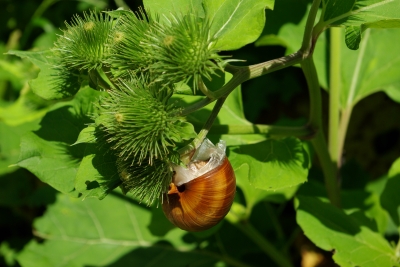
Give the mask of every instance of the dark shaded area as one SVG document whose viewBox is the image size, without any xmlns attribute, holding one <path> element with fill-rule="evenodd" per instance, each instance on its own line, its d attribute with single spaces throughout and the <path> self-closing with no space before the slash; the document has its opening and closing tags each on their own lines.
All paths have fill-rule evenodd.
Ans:
<svg viewBox="0 0 400 267">
<path fill-rule="evenodd" d="M 112 264 L 106 266 L 109 267 L 113 267 L 132 266 L 132 262 L 133 263 L 138 266 L 144 266 L 152 264 L 155 266 L 162 266 L 166 263 L 168 266 L 187 267 L 194 266 L 205 267 L 212 266 L 219 260 L 215 257 L 211 257 L 205 252 L 204 254 L 200 249 L 199 251 L 181 252 L 176 251 L 169 243 L 165 242 L 160 242 L 148 248 L 142 248 L 136 249 L 130 252 L 124 256 L 120 258 Z"/>
<path fill-rule="evenodd" d="M 38 180 L 35 176 L 25 169 L 18 169 L 14 172 L 0 176 L 0 244 L 7 245 L 12 251 L 19 252 L 30 241 L 35 238 L 32 232 L 32 224 L 34 219 L 42 215 L 45 211 L 47 205 L 54 203 L 57 193 L 54 189 Z M 6 264 L 6 259 L 0 256 L 0 266 L 10 266 L 15 267 L 20 265 L 16 262 L 12 265 Z"/>
<path fill-rule="evenodd" d="M 370 179 L 376 179 L 386 174 L 395 159 L 399 158 L 400 144 L 400 124 L 398 114 L 400 114 L 400 105 L 392 100 L 384 92 L 380 92 L 371 95 L 360 101 L 355 107 L 350 121 L 345 143 L 343 161 L 346 162 L 353 160 L 357 161 L 361 169 L 368 173 Z"/>
</svg>

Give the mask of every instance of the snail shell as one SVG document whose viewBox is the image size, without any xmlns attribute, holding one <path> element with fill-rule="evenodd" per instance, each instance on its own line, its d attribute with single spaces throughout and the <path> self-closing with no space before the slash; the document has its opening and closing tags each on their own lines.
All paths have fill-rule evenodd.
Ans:
<svg viewBox="0 0 400 267">
<path fill-rule="evenodd" d="M 229 211 L 235 196 L 236 186 L 236 181 L 233 169 L 226 156 L 220 165 L 208 172 L 184 184 L 177 186 L 173 183 L 170 184 L 170 189 L 166 194 L 162 205 L 164 213 L 169 220 L 175 225 L 181 229 L 193 232 L 207 230 L 222 220 Z"/>
</svg>

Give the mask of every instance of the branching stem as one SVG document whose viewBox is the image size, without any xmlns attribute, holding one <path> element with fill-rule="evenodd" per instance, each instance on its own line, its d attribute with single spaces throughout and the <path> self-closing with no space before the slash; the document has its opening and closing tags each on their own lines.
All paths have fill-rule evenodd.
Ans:
<svg viewBox="0 0 400 267">
<path fill-rule="evenodd" d="M 228 72 L 233 73 L 233 78 L 221 88 L 211 94 L 207 94 L 207 97 L 187 107 L 183 110 L 182 115 L 186 115 L 199 109 L 209 104 L 218 99 L 223 97 L 227 97 L 232 91 L 244 82 L 284 68 L 300 63 L 303 59 L 303 55 L 301 51 L 299 51 L 294 53 L 280 58 L 257 64 L 249 66 L 240 67 L 228 65 L 226 68 Z"/>
</svg>

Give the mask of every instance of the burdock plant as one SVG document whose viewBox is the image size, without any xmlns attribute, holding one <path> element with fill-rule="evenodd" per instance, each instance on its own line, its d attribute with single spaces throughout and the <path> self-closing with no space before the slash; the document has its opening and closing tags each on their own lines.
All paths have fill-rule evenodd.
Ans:
<svg viewBox="0 0 400 267">
<path fill-rule="evenodd" d="M 174 16 L 161 22 L 159 18 L 153 18 L 147 15 L 143 11 L 135 15 L 128 13 L 120 19 L 112 34 L 111 39 L 113 43 L 112 48 L 112 54 L 109 61 L 111 68 L 119 76 L 132 72 L 149 72 L 156 80 L 164 85 L 167 85 L 179 82 L 191 83 L 194 92 L 203 78 L 211 80 L 213 75 L 218 75 L 218 70 L 223 72 L 224 61 L 214 48 L 216 41 L 212 36 L 210 32 L 210 22 L 206 19 L 200 18 L 192 14 Z"/>
<path fill-rule="evenodd" d="M 171 164 L 181 164 L 177 155 L 177 144 L 195 137 L 194 127 L 183 118 L 180 113 L 182 109 L 168 102 L 173 92 L 173 88 L 162 86 L 156 82 L 152 82 L 148 75 L 144 74 L 129 80 L 121 80 L 116 84 L 114 89 L 108 91 L 109 95 L 100 99 L 98 115 L 95 121 L 104 134 L 105 140 L 110 143 L 118 158 L 118 170 L 126 190 L 139 191 L 141 199 L 149 195 L 150 202 L 160 195 L 169 183 L 172 177 Z M 150 185 L 151 190 L 143 190 L 143 184 Z"/>
<path fill-rule="evenodd" d="M 107 43 L 113 24 L 113 19 L 105 13 L 101 13 L 92 11 L 89 14 L 84 12 L 83 17 L 76 15 L 73 18 L 71 23 L 66 23 L 67 28 L 55 43 L 54 49 L 64 65 L 69 68 L 83 70 L 89 70 L 102 68 L 105 60 L 109 57 L 110 52 Z"/>
<path fill-rule="evenodd" d="M 225 218 L 230 222 L 203 235 L 192 235 L 173 230 L 158 217 L 156 210 L 136 207 L 131 200 L 116 193 L 103 203 L 89 201 L 82 203 L 58 196 L 43 216 L 35 222 L 35 234 L 44 244 L 30 241 L 16 257 L 22 267 L 43 262 L 46 266 L 116 265 L 130 260 L 160 266 L 247 266 L 253 263 L 266 266 L 292 267 L 300 262 L 304 246 L 293 241 L 306 239 L 327 252 L 319 253 L 325 263 L 329 253 L 338 266 L 399 266 L 400 243 L 392 244 L 400 225 L 399 214 L 400 158 L 393 164 L 387 175 L 369 180 L 354 162 L 344 165 L 343 154 L 348 138 L 347 134 L 355 107 L 368 96 L 383 90 L 391 98 L 399 103 L 400 61 L 393 43 L 400 43 L 400 33 L 393 27 L 400 27 L 400 0 L 336 0 L 290 1 L 297 3 L 286 8 L 282 1 L 147 0 L 142 3 L 153 12 L 150 17 L 145 11 L 133 12 L 122 10 L 89 13 L 74 17 L 50 51 L 12 51 L 8 53 L 28 58 L 41 69 L 37 79 L 30 83 L 33 91 L 48 99 L 60 101 L 50 108 L 40 123 L 40 128 L 21 137 L 21 152 L 18 164 L 58 190 L 74 197 L 102 199 L 118 186 L 148 204 L 160 199 L 166 217 L 177 226 L 190 231 L 206 230 Z M 253 124 L 245 119 L 240 85 L 247 81 L 292 66 L 301 68 L 304 78 L 294 68 L 284 74 L 291 77 L 278 85 L 264 82 L 247 100 L 250 108 L 265 106 L 264 97 L 274 91 L 291 95 L 293 82 L 308 90 L 309 117 L 302 125 L 284 120 L 289 126 Z M 255 42 L 255 46 L 283 45 L 287 54 L 254 65 L 236 66 L 218 54 L 219 50 L 235 50 Z M 5 122 L 11 120 L 7 113 L 0 122 L 0 133 L 20 134 L 25 126 L 14 121 L 18 129 L 13 130 Z M 14 138 L 1 138 L 0 158 L 10 150 Z M 233 254 L 236 245 L 259 245 L 248 253 Z M 24 119 L 32 129 L 37 129 L 37 112 Z M 329 95 L 328 109 L 323 108 L 322 86 Z M 221 138 L 225 140 L 216 146 L 204 140 L 208 134 L 211 139 Z M 66 255 L 56 255 L 57 248 L 69 248 Z M 309 155 L 317 155 L 319 164 L 309 171 L 314 161 Z M 203 124 L 196 134 L 190 122 Z M 1 110 L 11 111 L 6 103 L 1 103 Z M 320 184 L 322 175 L 318 167 L 323 171 L 325 189 Z M 278 234 L 265 239 L 271 229 Z M 373 147 L 380 148 L 380 143 L 377 137 Z M 76 231 L 72 225 L 87 226 Z M 293 230 L 281 229 L 282 222 Z M 266 215 L 272 224 L 262 223 Z M 276 1 L 276 10 L 265 12 L 266 8 L 273 9 Z M 280 48 L 270 55 L 284 52 Z M 5 173 L 9 177 L 10 168 Z"/>
</svg>

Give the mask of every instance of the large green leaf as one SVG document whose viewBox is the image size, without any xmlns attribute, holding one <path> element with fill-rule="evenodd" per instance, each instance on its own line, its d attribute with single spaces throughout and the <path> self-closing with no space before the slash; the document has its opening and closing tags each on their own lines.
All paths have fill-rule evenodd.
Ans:
<svg viewBox="0 0 400 267">
<path fill-rule="evenodd" d="M 103 200 L 88 199 L 83 201 L 59 194 L 56 203 L 49 207 L 43 217 L 34 221 L 35 235 L 44 239 L 44 242 L 31 241 L 18 256 L 19 263 L 25 267 L 50 267 L 62 265 L 67 266 L 147 266 L 151 264 L 155 266 L 212 266 L 219 261 L 218 257 L 201 249 L 195 249 L 198 242 L 194 242 L 186 232 L 176 228 L 165 232 L 160 237 L 161 229 L 169 229 L 169 223 L 162 214 L 161 208 L 147 208 L 128 198 L 117 193 L 113 193 Z M 153 219 L 154 214 L 158 214 Z M 157 229 L 153 228 L 157 224 Z"/>
<path fill-rule="evenodd" d="M 206 15 L 212 23 L 211 28 L 211 32 L 217 39 L 216 48 L 222 50 L 234 50 L 255 41 L 261 33 L 265 24 L 265 8 L 273 9 L 274 4 L 274 0 L 233 0 L 229 1 L 221 0 L 204 0 L 203 3 Z"/>
<path fill-rule="evenodd" d="M 229 156 L 231 163 L 234 168 L 246 168 L 248 165 L 248 178 L 251 185 L 256 188 L 260 189 L 273 191 L 296 186 L 307 181 L 308 170 L 309 166 L 309 155 L 305 150 L 301 141 L 292 137 L 277 140 L 271 139 L 259 143 L 247 145 L 243 145 L 231 148 Z"/>
<path fill-rule="evenodd" d="M 40 124 L 41 128 L 35 132 L 31 132 L 23 136 L 21 142 L 21 151 L 18 163 L 18 166 L 26 168 L 33 173 L 44 182 L 49 184 L 56 189 L 64 193 L 75 195 L 78 193 L 74 190 L 75 179 L 80 162 L 84 156 L 85 144 L 80 144 L 71 146 L 76 140 L 81 130 L 91 122 L 90 115 L 94 106 L 92 104 L 102 93 L 89 88 L 83 88 L 76 96 L 73 100 L 57 104 L 45 115 Z"/>
<path fill-rule="evenodd" d="M 256 204 L 261 201 L 267 201 L 277 203 L 283 203 L 291 199 L 296 192 L 299 186 L 294 186 L 282 189 L 272 191 L 268 191 L 256 188 L 250 184 L 249 174 L 250 174 L 249 168 L 249 164 L 243 162 L 243 164 L 234 168 L 237 186 L 239 186 L 243 193 L 245 198 L 246 204 L 246 214 L 247 218 L 251 215 L 251 211 Z"/>
<path fill-rule="evenodd" d="M 30 84 L 34 93 L 47 100 L 60 99 L 69 97 L 75 94 L 79 89 L 82 81 L 80 79 L 79 72 L 63 68 L 60 64 L 60 59 L 56 58 L 56 57 L 51 50 L 33 52 L 27 51 L 16 51 L 12 50 L 7 53 L 9 54 L 18 56 L 22 58 L 27 58 L 41 69 L 37 78 L 31 81 Z"/>
<path fill-rule="evenodd" d="M 340 193 L 341 207 L 346 214 L 352 214 L 354 217 L 356 213 L 359 220 L 362 218 L 364 223 L 372 230 L 377 231 L 382 234 L 387 231 L 388 221 L 389 217 L 386 211 L 382 208 L 380 199 L 385 181 L 384 179 L 379 179 L 367 184 L 365 188 L 359 188 L 351 190 L 346 190 L 342 189 Z M 321 183 L 314 181 L 316 180 L 311 180 L 301 186 L 297 193 L 300 195 L 312 197 L 316 197 L 327 202 L 328 198 L 325 186 Z M 348 177 L 344 176 L 342 180 L 355 177 Z"/>
<path fill-rule="evenodd" d="M 323 11 L 323 15 L 317 25 L 318 28 L 325 28 L 331 26 L 345 26 L 346 32 L 346 44 L 351 49 L 358 49 L 362 34 L 368 28 L 400 28 L 400 1 L 396 0 L 323 0 L 322 3 Z"/>
<path fill-rule="evenodd" d="M 5 107 L 0 107 L 0 175 L 5 173 L 14 171 L 17 163 L 20 150 L 20 144 L 21 136 L 27 132 L 39 129 L 39 122 L 46 112 L 47 108 L 36 109 L 34 101 L 29 97 L 35 95 L 25 88 L 21 92 L 19 98 L 12 104 Z M 13 165 L 13 168 L 8 166 Z"/>
<path fill-rule="evenodd" d="M 211 33 L 218 40 L 216 44 L 215 48 L 221 50 L 233 50 L 255 41 L 261 33 L 265 24 L 265 8 L 273 9 L 274 4 L 274 0 L 235 0 L 231 1 L 217 0 L 192 0 L 164 1 L 144 0 L 144 6 L 152 15 L 159 14 L 162 20 L 171 15 L 193 13 L 201 17 L 206 16 L 211 22 Z"/>
<path fill-rule="evenodd" d="M 334 251 L 333 258 L 338 265 L 342 267 L 346 267 L 361 266 L 366 267 L 389 266 L 399 266 L 395 255 L 395 251 L 383 237 L 366 226 L 354 216 L 347 215 L 341 210 L 328 203 L 325 203 L 315 197 L 298 196 L 298 199 L 296 220 L 308 238 L 321 248 L 328 251 Z"/>
<path fill-rule="evenodd" d="M 341 56 L 342 65 L 341 72 L 342 81 L 341 104 L 342 108 L 353 105 L 370 94 L 380 91 L 400 90 L 400 77 L 397 70 L 400 69 L 400 55 L 393 44 L 400 42 L 400 29 L 371 29 L 366 32 L 359 50 L 355 51 L 343 48 Z"/>
<path fill-rule="evenodd" d="M 165 0 L 163 1 L 147 0 L 143 0 L 144 7 L 154 16 L 157 14 L 162 20 L 166 17 L 173 15 L 178 15 L 190 13 L 195 13 L 202 18 L 204 15 L 204 10 L 202 4 L 202 0 L 173 0 L 169 1 Z"/>
</svg>

